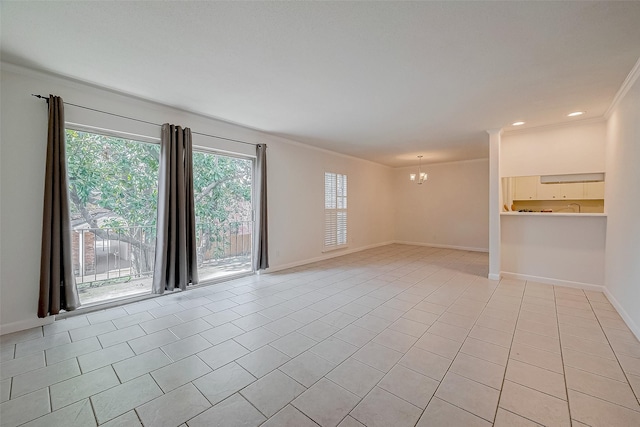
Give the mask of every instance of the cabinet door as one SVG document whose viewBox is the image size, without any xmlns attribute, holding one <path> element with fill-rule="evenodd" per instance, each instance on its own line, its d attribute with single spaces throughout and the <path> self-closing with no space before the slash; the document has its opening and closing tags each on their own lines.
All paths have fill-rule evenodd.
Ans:
<svg viewBox="0 0 640 427">
<path fill-rule="evenodd" d="M 537 196 L 537 200 L 559 200 L 582 199 L 584 196 L 584 184 L 580 183 L 554 184 L 542 184 L 538 183 Z"/>
<path fill-rule="evenodd" d="M 591 182 L 589 183 L 585 183 L 585 199 L 604 199 L 604 182 Z"/>
<path fill-rule="evenodd" d="M 559 184 L 541 184 L 538 180 L 537 185 L 537 200 L 552 200 L 557 199 L 560 193 L 560 189 L 558 188 Z"/>
<path fill-rule="evenodd" d="M 560 184 L 560 193 L 558 196 L 559 199 L 584 199 L 584 183 L 568 183 L 566 184 Z"/>
<path fill-rule="evenodd" d="M 534 176 L 529 176 L 527 177 L 516 177 L 514 180 L 514 200 L 531 200 L 536 199 L 536 187 L 540 177 Z"/>
</svg>

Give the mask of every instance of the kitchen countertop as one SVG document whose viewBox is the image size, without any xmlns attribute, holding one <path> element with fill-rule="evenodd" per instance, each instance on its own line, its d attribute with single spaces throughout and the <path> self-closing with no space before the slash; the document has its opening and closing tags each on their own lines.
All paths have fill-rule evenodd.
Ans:
<svg viewBox="0 0 640 427">
<path fill-rule="evenodd" d="M 500 215 L 503 216 L 537 216 L 568 217 L 605 217 L 608 215 L 605 213 L 578 213 L 556 212 L 513 212 L 501 212 Z"/>
</svg>

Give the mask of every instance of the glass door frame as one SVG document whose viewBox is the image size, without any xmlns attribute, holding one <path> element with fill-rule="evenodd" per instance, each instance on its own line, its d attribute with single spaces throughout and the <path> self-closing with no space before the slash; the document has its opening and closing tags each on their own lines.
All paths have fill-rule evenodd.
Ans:
<svg viewBox="0 0 640 427">
<path fill-rule="evenodd" d="M 123 131 L 114 130 L 90 125 L 86 125 L 69 121 L 65 121 L 65 152 L 68 157 L 68 143 L 66 133 L 68 130 L 79 132 L 99 135 L 104 137 L 121 139 L 138 143 L 149 144 L 160 146 L 161 142 L 159 137 L 155 137 Z M 83 302 L 81 297 L 81 308 L 88 308 L 93 310 L 97 307 L 107 307 L 120 304 L 124 301 L 134 301 L 146 298 L 150 293 L 151 289 L 149 287 L 149 293 L 145 292 L 133 293 L 95 301 Z M 84 256 L 84 247 L 78 249 L 78 256 Z M 79 240 L 79 245 L 84 245 L 84 232 L 83 235 Z M 153 268 L 148 277 L 153 281 Z M 74 272 L 74 279 L 77 285 L 77 277 Z M 70 183 L 70 177 L 67 178 Z M 84 269 L 84 266 L 79 267 Z M 110 246 L 110 240 L 108 244 Z"/>
<path fill-rule="evenodd" d="M 255 274 L 255 249 L 256 223 L 255 219 L 256 213 L 255 205 L 256 189 L 255 185 L 256 181 L 256 157 L 254 156 L 241 154 L 199 145 L 193 145 L 192 149 L 194 154 L 197 152 L 251 161 L 251 202 L 251 251 L 250 264 L 251 266 L 249 270 L 237 272 L 220 278 L 215 278 L 201 281 L 196 285 L 192 285 L 191 288 L 219 283 L 228 280 L 232 280 L 236 278 Z"/>
</svg>

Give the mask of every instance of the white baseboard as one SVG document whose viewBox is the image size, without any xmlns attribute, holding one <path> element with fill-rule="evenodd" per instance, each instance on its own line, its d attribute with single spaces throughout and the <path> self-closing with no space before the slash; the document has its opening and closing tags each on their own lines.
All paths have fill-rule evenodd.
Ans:
<svg viewBox="0 0 640 427">
<path fill-rule="evenodd" d="M 422 246 L 438 248 L 470 251 L 477 252 L 488 252 L 487 248 L 466 247 L 462 246 L 446 245 L 417 242 L 402 241 L 394 240 L 369 245 L 353 249 L 335 250 L 337 251 L 328 252 L 321 256 L 298 261 L 281 265 L 277 265 L 266 270 L 263 274 L 275 272 L 291 268 L 293 268 L 333 258 L 382 246 L 393 244 L 400 244 L 418 246 Z"/>
<path fill-rule="evenodd" d="M 606 286 L 604 292 L 607 298 L 617 311 L 631 331 L 635 335 L 638 340 L 640 340 L 640 328 L 630 316 L 618 301 L 611 293 Z"/>
<path fill-rule="evenodd" d="M 29 319 L 0 325 L 0 335 L 2 335 L 24 330 L 49 324 L 54 322 L 56 316 L 49 316 L 45 318 L 41 318 Z"/>
<path fill-rule="evenodd" d="M 337 250 L 328 252 L 321 256 L 275 266 L 265 270 L 263 274 L 266 274 L 297 267 L 345 255 L 392 244 L 397 242 L 391 241 L 378 243 L 352 249 Z"/>
<path fill-rule="evenodd" d="M 500 280 L 501 276 L 500 274 L 491 273 L 489 274 L 488 275 L 488 279 L 491 280 Z"/>
<path fill-rule="evenodd" d="M 501 276 L 505 278 L 510 279 L 533 281 L 546 284 L 580 289 L 601 292 L 605 292 L 605 288 L 603 285 L 599 285 L 565 280 L 522 274 L 502 271 Z"/>
<path fill-rule="evenodd" d="M 397 240 L 389 243 L 410 245 L 417 246 L 421 246 L 438 248 L 460 250 L 478 252 L 489 252 L 488 248 L 469 247 L 465 246 L 448 245 L 431 243 L 420 242 L 402 241 Z"/>
</svg>

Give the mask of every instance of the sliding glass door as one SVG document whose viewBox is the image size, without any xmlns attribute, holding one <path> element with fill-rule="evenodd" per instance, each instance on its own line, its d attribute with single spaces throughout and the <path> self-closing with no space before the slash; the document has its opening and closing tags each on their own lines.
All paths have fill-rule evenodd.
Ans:
<svg viewBox="0 0 640 427">
<path fill-rule="evenodd" d="M 131 296 L 150 293 L 155 256 L 156 223 L 158 192 L 158 165 L 161 147 L 157 144 L 68 129 L 66 139 L 69 186 L 71 204 L 73 267 L 81 303 L 85 305 Z M 193 165 L 196 220 L 196 237 L 199 279 L 202 283 L 233 274 L 252 271 L 252 237 L 253 233 L 252 200 L 253 160 L 194 150 Z"/>
<path fill-rule="evenodd" d="M 72 235 L 72 250 L 73 268 L 81 302 L 84 305 L 150 292 L 155 253 L 159 145 L 76 130 L 66 129 L 66 146 L 69 182 Z"/>
<path fill-rule="evenodd" d="M 233 274 L 252 271 L 252 239 L 253 233 L 252 184 L 253 160 L 245 158 L 235 157 L 204 151 L 193 150 L 193 172 L 196 219 L 196 236 L 199 279 L 201 283 Z"/>
</svg>

